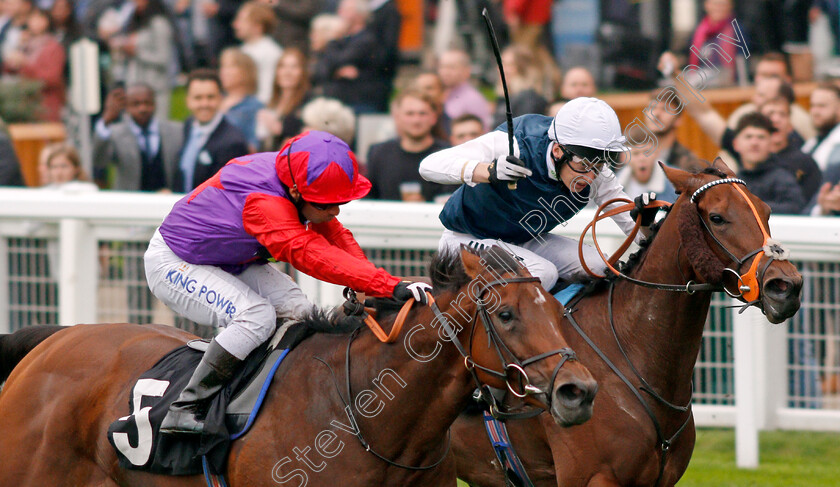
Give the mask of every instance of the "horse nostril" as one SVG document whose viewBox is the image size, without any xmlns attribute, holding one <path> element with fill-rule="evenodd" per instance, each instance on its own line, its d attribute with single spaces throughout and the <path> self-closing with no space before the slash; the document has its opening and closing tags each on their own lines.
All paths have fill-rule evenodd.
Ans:
<svg viewBox="0 0 840 487">
<path fill-rule="evenodd" d="M 564 384 L 558 388 L 555 392 L 556 399 L 562 403 L 565 407 L 578 407 L 584 404 L 591 403 L 594 397 L 597 386 L 593 387 L 580 383 L 573 382 Z"/>
<path fill-rule="evenodd" d="M 792 295 L 796 286 L 793 282 L 787 279 L 775 278 L 769 281 L 764 285 L 767 292 L 777 297 L 787 297 Z"/>
<path fill-rule="evenodd" d="M 783 281 L 778 281 L 773 283 L 775 288 L 778 292 L 782 292 L 786 291 L 789 287 L 788 283 L 787 283 Z"/>
</svg>

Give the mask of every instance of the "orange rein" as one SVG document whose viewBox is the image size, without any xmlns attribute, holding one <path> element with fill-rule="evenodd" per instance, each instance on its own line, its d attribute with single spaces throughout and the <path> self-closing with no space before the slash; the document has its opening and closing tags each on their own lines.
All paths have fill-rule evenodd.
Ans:
<svg viewBox="0 0 840 487">
<path fill-rule="evenodd" d="M 585 261 L 583 253 L 583 245 L 584 237 L 591 227 L 593 242 L 595 247 L 599 254 L 606 264 L 608 269 L 616 275 L 622 275 L 614 266 L 614 265 L 632 243 L 641 226 L 641 211 L 638 216 L 633 229 L 618 250 L 613 255 L 610 259 L 606 258 L 597 241 L 595 226 L 597 222 L 605 218 L 613 216 L 620 213 L 633 210 L 636 207 L 633 201 L 623 198 L 615 198 L 600 205 L 593 220 L 587 224 L 583 231 L 579 240 L 578 251 L 580 261 L 584 270 L 590 275 L 596 278 L 603 278 L 607 276 L 597 274 L 588 267 Z M 647 204 L 646 208 L 658 208 L 672 206 L 666 201 L 656 200 Z M 619 203 L 621 202 L 626 203 L 601 214 L 606 207 L 614 203 Z"/>
<path fill-rule="evenodd" d="M 371 330 L 378 339 L 383 343 L 393 343 L 399 335 L 405 323 L 408 314 L 415 301 L 413 298 L 406 301 L 400 310 L 393 324 L 390 334 L 386 334 L 383 329 L 369 312 L 363 321 Z M 431 294 L 427 292 L 428 305 L 434 304 L 434 299 Z"/>
</svg>

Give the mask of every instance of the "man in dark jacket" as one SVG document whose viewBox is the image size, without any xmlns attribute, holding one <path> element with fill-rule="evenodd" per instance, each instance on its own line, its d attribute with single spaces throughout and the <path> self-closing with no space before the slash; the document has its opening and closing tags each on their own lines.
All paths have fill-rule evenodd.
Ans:
<svg viewBox="0 0 840 487">
<path fill-rule="evenodd" d="M 391 87 L 391 80 L 383 76 L 384 48 L 378 36 L 367 24 L 370 14 L 365 4 L 359 0 L 342 0 L 339 6 L 338 14 L 347 22 L 348 30 L 344 37 L 329 42 L 317 60 L 312 73 L 314 84 L 323 87 L 323 95 L 334 98 L 351 107 L 356 114 L 387 111 L 387 102 Z"/>
<path fill-rule="evenodd" d="M 186 104 L 192 115 L 184 123 L 184 145 L 180 154 L 179 169 L 174 187 L 178 191 L 189 192 L 214 174 L 229 161 L 249 152 L 247 139 L 241 131 L 226 120 L 223 113 L 219 110 L 222 98 L 222 88 L 221 83 L 215 71 L 208 69 L 197 69 L 190 74 L 187 84 Z"/>
<path fill-rule="evenodd" d="M 368 197 L 372 199 L 432 202 L 436 196 L 455 191 L 446 186 L 423 180 L 418 173 L 419 164 L 426 156 L 450 146 L 445 141 L 435 138 L 433 131 L 437 118 L 437 111 L 434 100 L 424 93 L 409 89 L 401 92 L 395 99 L 392 112 L 398 137 L 371 146 L 368 155 L 368 177 L 373 185 Z"/>
<path fill-rule="evenodd" d="M 763 182 L 769 172 L 775 173 L 777 168 L 787 172 L 790 178 L 782 177 L 785 181 L 794 182 L 798 194 L 795 199 L 799 206 L 792 205 L 793 200 L 782 195 L 787 192 L 781 187 L 782 193 L 773 196 L 770 185 L 763 188 L 771 193 L 762 193 L 750 185 L 750 190 L 770 205 L 776 213 L 800 213 L 806 201 L 805 192 L 814 190 L 813 177 L 819 170 L 806 155 L 791 147 L 789 135 L 792 130 L 789 113 L 790 100 L 782 98 L 776 102 L 775 97 L 772 104 L 765 102 L 760 109 L 762 113 L 752 112 L 741 117 L 735 129 L 728 128 L 720 114 L 707 103 L 692 102 L 683 105 L 707 136 L 736 159 L 729 164 L 733 167 L 740 166 L 745 175 L 744 179 L 760 176 Z M 758 138 L 749 137 L 752 142 L 746 151 L 758 151 L 751 155 L 752 160 L 748 162 L 744 161 L 742 151 L 736 147 L 736 139 L 746 128 L 750 133 Z M 782 103 L 787 104 L 787 111 L 777 108 Z M 771 177 L 773 181 L 779 178 Z"/>
<path fill-rule="evenodd" d="M 738 177 L 744 180 L 752 193 L 769 205 L 773 213 L 790 214 L 799 214 L 806 203 L 794 176 L 781 166 L 776 156 L 771 152 L 770 137 L 775 130 L 771 121 L 757 112 L 743 116 L 735 130 L 732 146 L 741 161 L 741 168 L 738 172 Z"/>
<path fill-rule="evenodd" d="M 776 129 L 770 140 L 771 148 L 782 167 L 790 172 L 796 179 L 802 192 L 805 201 L 809 201 L 816 193 L 819 188 L 822 178 L 822 174 L 819 167 L 812 157 L 801 150 L 791 143 L 791 135 L 795 134 L 791 120 L 791 102 L 787 99 L 779 97 L 767 101 L 760 107 L 760 112 L 770 119 Z"/>
</svg>

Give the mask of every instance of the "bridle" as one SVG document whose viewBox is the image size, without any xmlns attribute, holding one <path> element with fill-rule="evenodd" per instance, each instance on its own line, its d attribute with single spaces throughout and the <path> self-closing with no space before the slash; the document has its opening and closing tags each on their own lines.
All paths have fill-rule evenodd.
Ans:
<svg viewBox="0 0 840 487">
<path fill-rule="evenodd" d="M 447 335 L 463 358 L 465 366 L 471 374 L 479 391 L 480 399 L 487 404 L 491 415 L 498 420 L 533 417 L 550 408 L 552 399 L 551 388 L 562 366 L 568 361 L 577 361 L 577 356 L 571 348 L 566 347 L 542 353 L 523 360 L 518 359 L 501 338 L 493 322 L 483 297 L 493 286 L 513 283 L 540 282 L 538 277 L 516 277 L 512 278 L 500 278 L 486 283 L 477 291 L 476 310 L 471 321 L 472 326 L 468 344 L 468 351 L 457 337 L 457 331 L 438 307 L 434 301 L 430 301 L 430 306 L 436 317 L 442 324 Z M 546 397 L 546 401 L 536 400 L 541 404 L 539 408 L 526 411 L 514 411 L 505 408 L 492 393 L 489 385 L 481 381 L 478 375 L 479 371 L 503 381 L 513 395 L 521 399 L 531 395 Z M 502 372 L 476 363 L 472 356 L 472 350 L 476 326 L 479 319 L 484 327 L 488 341 L 494 347 L 502 366 Z M 547 391 L 533 385 L 525 368 L 553 355 L 561 355 L 561 359 L 554 368 Z"/>
<path fill-rule="evenodd" d="M 736 257 L 715 235 L 699 213 L 699 206 L 695 207 L 703 227 L 708 234 L 732 261 L 737 264 L 736 270 L 728 266 L 722 272 L 734 274 L 739 281 L 738 293 L 731 292 L 723 284 L 697 283 L 690 281 L 684 285 L 655 283 L 632 278 L 614 268 L 617 260 L 629 246 L 641 225 L 641 214 L 637 219 L 635 227 L 622 246 L 616 251 L 611 259 L 607 260 L 597 243 L 595 232 L 595 222 L 608 216 L 633 209 L 636 204 L 626 199 L 613 199 L 601 205 L 598 209 L 595 217 L 584 230 L 579 243 L 580 261 L 587 272 L 596 277 L 607 277 L 595 274 L 586 265 L 582 252 L 583 239 L 590 226 L 596 248 L 610 270 L 615 276 L 641 286 L 668 291 L 685 292 L 690 295 L 697 291 L 723 291 L 732 297 L 742 299 L 746 302 L 743 309 L 760 302 L 761 281 L 767 268 L 775 260 L 786 260 L 787 252 L 776 242 L 771 239 L 754 205 L 746 194 L 738 185 L 747 185 L 743 180 L 735 178 L 723 178 L 700 186 L 689 198 L 690 203 L 696 205 L 699 197 L 711 189 L 720 185 L 729 184 L 744 198 L 757 222 L 764 238 L 761 247 L 748 253 L 742 258 Z M 670 448 L 692 419 L 691 396 L 685 406 L 676 405 L 665 399 L 651 387 L 631 361 L 620 342 L 615 326 L 612 301 L 615 280 L 609 283 L 609 293 L 607 299 L 609 323 L 618 348 L 630 369 L 642 385 L 637 388 L 594 342 L 572 316 L 575 310 L 572 305 L 565 309 L 565 315 L 573 327 L 608 366 L 630 390 L 641 404 L 653 423 L 661 453 L 658 476 L 654 485 L 658 486 L 663 476 Z M 639 391 L 645 392 L 668 409 L 680 412 L 688 412 L 685 420 L 670 437 L 666 437 L 660 423 L 651 407 Z M 647 207 L 666 207 L 669 211 L 672 205 L 661 201 L 654 201 Z M 628 203 L 601 214 L 606 207 L 617 202 Z M 759 273 L 758 268 L 762 257 L 761 252 L 769 259 Z M 752 256 L 753 262 L 744 274 L 738 273 Z"/>
<path fill-rule="evenodd" d="M 763 224 L 756 208 L 744 191 L 737 184 L 747 186 L 743 180 L 735 178 L 725 178 L 707 183 L 696 190 L 690 198 L 690 202 L 696 205 L 698 199 L 703 193 L 716 186 L 723 184 L 730 184 L 746 201 L 763 235 L 762 246 L 748 253 L 742 258 L 736 257 L 715 235 L 703 218 L 698 218 L 708 234 L 723 252 L 737 264 L 737 268 L 725 267 L 724 272 L 735 276 L 739 284 L 737 293 L 731 291 L 725 286 L 720 286 L 730 297 L 743 299 L 748 307 L 753 304 L 760 304 L 761 284 L 766 271 L 771 263 L 776 260 L 783 261 L 787 259 L 788 253 L 779 243 L 771 239 L 768 231 Z M 756 255 L 749 268 L 743 275 L 738 272 L 745 265 L 748 260 Z M 758 272 L 759 266 L 762 257 L 767 257 L 767 261 Z"/>
<path fill-rule="evenodd" d="M 775 260 L 785 261 L 789 253 L 779 243 L 770 238 L 769 233 L 763 224 L 757 210 L 747 195 L 738 185 L 747 185 L 743 180 L 735 178 L 723 178 L 708 183 L 696 189 L 689 199 L 690 203 L 695 205 L 699 214 L 698 198 L 705 192 L 719 185 L 730 184 L 747 203 L 763 235 L 762 246 L 748 253 L 742 259 L 735 256 L 717 237 L 702 217 L 698 218 L 706 232 L 712 239 L 737 266 L 734 270 L 729 266 L 724 268 L 723 273 L 735 276 L 739 284 L 737 292 L 733 292 L 721 283 L 697 283 L 691 280 L 683 285 L 656 283 L 633 278 L 616 269 L 615 265 L 618 259 L 631 244 L 640 227 L 641 215 L 637 218 L 635 227 L 620 248 L 614 253 L 612 258 L 606 259 L 597 242 L 594 225 L 603 218 L 634 209 L 634 203 L 624 198 L 616 198 L 603 203 L 596 212 L 595 218 L 585 227 L 579 242 L 579 255 L 582 266 L 587 273 L 596 278 L 603 278 L 607 276 L 597 274 L 588 267 L 583 257 L 583 238 L 591 227 L 593 241 L 598 252 L 606 264 L 607 269 L 615 276 L 641 286 L 668 291 L 685 292 L 690 295 L 697 291 L 723 291 L 733 298 L 743 299 L 746 307 L 755 304 L 760 305 L 761 282 L 766 271 L 771 263 Z M 649 203 L 648 208 L 663 207 L 670 209 L 671 204 L 661 201 L 656 201 Z M 743 275 L 739 271 L 749 259 L 758 255 L 749 268 Z M 769 260 L 758 271 L 762 252 Z M 622 205 L 605 212 L 605 208 L 615 203 L 626 203 Z"/>
<path fill-rule="evenodd" d="M 512 278 L 499 278 L 483 284 L 476 294 L 476 311 L 472 317 L 468 349 L 458 338 L 458 328 L 447 319 L 447 315 L 440 310 L 431 294 L 427 292 L 429 305 L 448 339 L 463 357 L 465 366 L 472 376 L 481 394 L 481 399 L 487 403 L 491 414 L 497 419 L 507 419 L 533 417 L 550 408 L 552 399 L 551 388 L 562 366 L 568 361 L 577 361 L 574 351 L 567 347 L 539 354 L 521 361 L 511 352 L 497 332 L 486 306 L 484 295 L 494 286 L 513 283 L 540 282 L 538 277 L 514 277 Z M 448 438 L 443 453 L 439 459 L 431 464 L 422 466 L 405 465 L 389 459 L 373 450 L 362 434 L 360 426 L 355 416 L 354 404 L 350 380 L 350 348 L 352 343 L 359 334 L 361 328 L 357 328 L 350 336 L 346 350 L 346 377 L 345 384 L 348 400 L 337 390 L 358 438 L 365 450 L 392 466 L 414 471 L 421 471 L 433 469 L 442 463 L 448 455 L 451 444 Z M 530 395 L 545 395 L 547 401 L 540 401 L 540 407 L 524 412 L 504 411 L 485 383 L 480 380 L 477 370 L 504 381 L 509 391 L 517 397 L 524 398 Z M 489 341 L 494 347 L 502 364 L 503 372 L 476 363 L 472 356 L 473 339 L 475 332 L 476 324 L 480 319 L 483 325 Z M 561 359 L 555 367 L 547 391 L 532 385 L 525 368 L 537 362 L 555 355 L 561 355 Z M 382 342 L 389 343 L 394 340 L 383 340 L 388 337 L 368 314 L 364 320 Z M 345 296 L 349 300 L 355 299 L 355 293 L 345 291 Z M 331 367 L 323 359 L 313 357 L 328 367 L 335 377 Z M 412 307 L 414 299 L 407 302 L 403 309 Z M 397 326 L 396 322 L 390 335 L 394 335 L 393 331 Z M 506 354 L 511 357 L 510 363 L 506 358 Z"/>
</svg>

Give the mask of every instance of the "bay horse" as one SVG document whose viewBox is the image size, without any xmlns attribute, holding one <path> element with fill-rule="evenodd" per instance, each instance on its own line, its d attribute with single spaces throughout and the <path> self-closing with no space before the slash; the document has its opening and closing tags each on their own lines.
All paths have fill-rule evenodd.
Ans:
<svg viewBox="0 0 840 487">
<path fill-rule="evenodd" d="M 509 387 L 533 406 L 545 407 L 558 424 L 573 425 L 589 419 L 597 384 L 564 343 L 559 331 L 560 309 L 543 305 L 553 299 L 508 253 L 497 247 L 475 254 L 463 248 L 459 254 L 438 257 L 430 267 L 435 292 L 432 304 L 411 307 L 396 343 L 383 344 L 367 328 L 358 328 L 350 335 L 316 333 L 291 350 L 273 380 L 264 404 L 249 433 L 232 443 L 225 473 L 230 486 L 283 485 L 307 486 L 455 485 L 455 463 L 449 452 L 448 429 L 469 400 L 477 381 L 496 387 Z M 175 328 L 153 325 L 104 324 L 69 326 L 37 344 L 36 339 L 26 347 L 32 350 L 14 368 L 0 396 L 0 485 L 26 487 L 61 484 L 77 487 L 126 486 L 206 486 L 203 476 L 169 477 L 121 468 L 105 434 L 111 422 L 129 413 L 127 398 L 137 378 L 170 350 L 194 337 Z M 378 319 L 386 329 L 395 323 L 393 317 L 379 314 Z"/>
<path fill-rule="evenodd" d="M 693 373 L 713 289 L 725 283 L 730 290 L 733 285 L 725 276 L 739 276 L 733 294 L 743 294 L 742 300 L 761 308 L 771 323 L 780 323 L 798 311 L 802 278 L 795 266 L 778 255 L 782 248 L 769 239 L 769 207 L 748 191 L 722 161 L 717 161 L 698 175 L 661 165 L 680 195 L 647 248 L 630 260 L 629 279 L 614 279 L 602 290 L 583 298 L 567 310 L 559 329 L 598 382 L 600 389 L 591 420 L 577 427 L 559 428 L 542 418 L 506 423 L 511 441 L 534 485 L 574 487 L 637 486 L 673 486 L 687 469 L 694 446 L 695 434 L 691 405 Z M 462 415 L 453 426 L 453 452 L 457 459 L 458 476 L 473 486 L 505 486 L 505 481 L 487 437 L 481 416 Z M 751 288 L 737 290 L 738 284 Z"/>
</svg>

